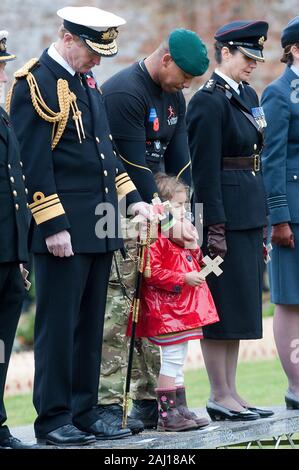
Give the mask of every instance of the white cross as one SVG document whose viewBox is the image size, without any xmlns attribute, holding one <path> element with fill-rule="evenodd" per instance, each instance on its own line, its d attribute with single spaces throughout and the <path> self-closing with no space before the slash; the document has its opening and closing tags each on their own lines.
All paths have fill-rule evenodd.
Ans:
<svg viewBox="0 0 299 470">
<path fill-rule="evenodd" d="M 151 224 L 150 236 L 155 237 L 153 230 L 158 222 L 166 218 L 169 211 L 172 206 L 168 200 L 162 203 L 159 197 L 152 198 L 152 214 L 150 220 L 155 224 Z M 139 231 L 140 239 L 144 241 L 147 239 L 147 219 L 141 214 L 139 214 L 132 219 L 132 223 L 139 223 Z M 157 226 L 156 229 L 157 231 Z"/>
<path fill-rule="evenodd" d="M 162 203 L 159 197 L 156 197 L 152 199 L 152 203 L 154 211 L 154 213 L 160 221 L 166 218 L 166 213 L 170 211 L 171 206 L 170 202 L 168 200 Z"/>
<path fill-rule="evenodd" d="M 29 271 L 23 267 L 22 269 L 22 273 L 24 284 L 25 289 L 26 289 L 28 292 L 31 286 L 31 282 L 27 279 L 29 274 Z"/>
<path fill-rule="evenodd" d="M 207 254 L 203 259 L 202 261 L 204 262 L 205 266 L 200 272 L 200 276 L 204 278 L 205 279 L 207 275 L 211 273 L 212 271 L 217 276 L 219 276 L 223 272 L 221 268 L 219 266 L 223 261 L 223 259 L 219 256 L 215 257 L 217 258 L 211 259 Z"/>
<path fill-rule="evenodd" d="M 266 253 L 265 253 L 264 257 L 264 261 L 267 265 L 271 260 L 271 258 L 270 254 L 273 249 L 272 245 L 270 242 L 266 245 L 264 242 L 263 245 L 264 249 Z"/>
</svg>

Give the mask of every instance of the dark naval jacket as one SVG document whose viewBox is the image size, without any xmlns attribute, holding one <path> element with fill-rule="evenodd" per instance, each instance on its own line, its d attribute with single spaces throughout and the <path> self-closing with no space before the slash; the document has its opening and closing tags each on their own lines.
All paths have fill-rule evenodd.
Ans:
<svg viewBox="0 0 299 470">
<path fill-rule="evenodd" d="M 71 110 L 63 134 L 56 147 L 52 150 L 51 145 L 53 125 L 38 114 L 33 106 L 25 73 L 23 77 L 18 78 L 12 94 L 11 109 L 12 121 L 20 143 L 29 194 L 30 207 L 34 220 L 31 227 L 31 250 L 36 253 L 47 252 L 45 238 L 65 229 L 70 231 L 74 253 L 94 253 L 111 251 L 123 247 L 122 239 L 118 234 L 119 218 L 118 199 L 127 196 L 127 203 L 130 204 L 141 200 L 138 192 L 125 171 L 114 150 L 105 110 L 101 95 L 93 80 L 88 85 L 88 77 L 73 76 L 44 51 L 38 62 L 31 69 L 42 98 L 48 108 L 57 113 L 59 109 L 57 83 L 59 79 L 67 80 L 70 91 L 76 95 L 78 108 L 82 115 L 85 137 L 80 144 L 73 116 Z M 107 227 L 107 221 L 112 222 L 108 229 L 110 236 L 98 237 L 100 229 Z M 104 205 L 110 203 L 109 207 Z"/>
<path fill-rule="evenodd" d="M 22 163 L 20 160 L 19 146 L 8 117 L 4 110 L 0 106 L 0 199 L 1 203 L 0 216 L 0 263 L 11 262 L 26 262 L 28 259 L 27 242 L 29 223 L 29 213 L 24 183 L 24 177 L 22 169 Z"/>
<path fill-rule="evenodd" d="M 259 107 L 258 98 L 255 92 L 248 84 L 244 84 L 244 98 L 240 97 L 218 74 L 214 73 L 201 89 L 197 91 L 191 100 L 187 112 L 187 123 L 192 164 L 192 171 L 194 186 L 194 201 L 203 203 L 204 226 L 221 223 L 225 223 L 227 230 L 240 230 L 256 228 L 266 225 L 266 208 L 264 188 L 261 171 L 223 169 L 223 157 L 246 157 L 261 153 L 263 138 L 252 116 L 251 108 Z"/>
</svg>

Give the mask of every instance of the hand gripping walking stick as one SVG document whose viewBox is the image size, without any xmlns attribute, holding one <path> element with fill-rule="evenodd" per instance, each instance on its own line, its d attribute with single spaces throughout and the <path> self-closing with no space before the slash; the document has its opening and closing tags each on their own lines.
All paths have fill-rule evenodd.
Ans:
<svg viewBox="0 0 299 470">
<path fill-rule="evenodd" d="M 128 362 L 124 396 L 123 403 L 123 414 L 122 427 L 125 428 L 127 423 L 127 416 L 128 412 L 131 377 L 135 342 L 136 328 L 138 320 L 140 305 L 141 291 L 143 272 L 146 277 L 150 276 L 149 252 L 150 244 L 150 239 L 151 225 L 149 221 L 146 222 L 146 231 L 141 232 L 138 243 L 137 262 L 137 272 L 135 284 L 135 292 L 132 304 L 132 326 L 129 350 Z M 145 266 L 145 248 L 147 248 L 146 267 Z"/>
</svg>

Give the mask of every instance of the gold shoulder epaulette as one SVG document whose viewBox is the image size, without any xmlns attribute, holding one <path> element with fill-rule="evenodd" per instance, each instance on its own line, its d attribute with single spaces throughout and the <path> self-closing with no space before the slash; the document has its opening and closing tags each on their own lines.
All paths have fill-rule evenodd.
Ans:
<svg viewBox="0 0 299 470">
<path fill-rule="evenodd" d="M 52 150 L 56 147 L 60 140 L 66 127 L 70 112 L 71 110 L 78 134 L 79 142 L 82 143 L 82 138 L 85 138 L 81 113 L 78 108 L 76 101 L 77 99 L 75 94 L 70 91 L 67 80 L 58 79 L 57 84 L 57 93 L 59 106 L 59 110 L 57 113 L 48 107 L 43 98 L 36 79 L 32 72 L 33 67 L 38 63 L 39 59 L 33 58 L 28 62 L 14 74 L 15 80 L 7 96 L 5 109 L 9 115 L 14 88 L 19 78 L 25 77 L 28 84 L 32 104 L 35 110 L 41 119 L 53 124 L 52 135 L 52 142 L 51 146 Z"/>
<path fill-rule="evenodd" d="M 28 75 L 28 74 L 34 66 L 38 63 L 39 59 L 37 58 L 32 58 L 21 68 L 14 73 L 14 76 L 16 79 L 24 77 Z"/>
</svg>

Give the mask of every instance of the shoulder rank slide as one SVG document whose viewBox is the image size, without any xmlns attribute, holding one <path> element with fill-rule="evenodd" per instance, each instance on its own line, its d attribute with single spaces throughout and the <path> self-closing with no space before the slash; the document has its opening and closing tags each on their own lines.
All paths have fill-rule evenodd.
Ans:
<svg viewBox="0 0 299 470">
<path fill-rule="evenodd" d="M 213 79 L 209 79 L 202 88 L 202 90 L 210 93 L 213 93 L 214 90 L 217 82 Z"/>
</svg>

